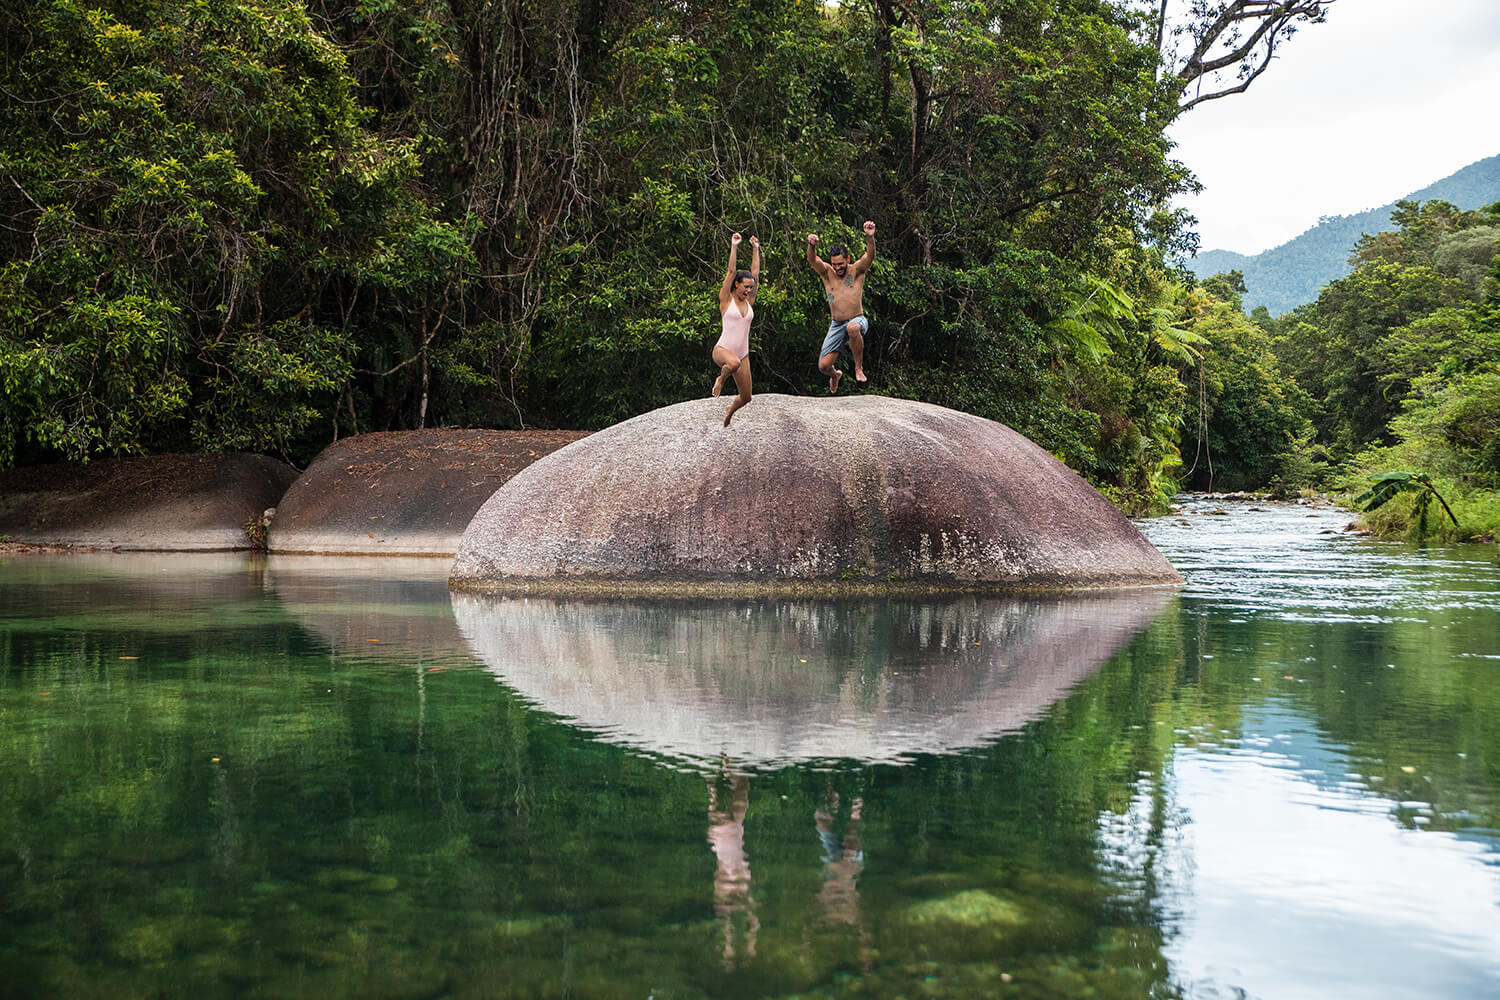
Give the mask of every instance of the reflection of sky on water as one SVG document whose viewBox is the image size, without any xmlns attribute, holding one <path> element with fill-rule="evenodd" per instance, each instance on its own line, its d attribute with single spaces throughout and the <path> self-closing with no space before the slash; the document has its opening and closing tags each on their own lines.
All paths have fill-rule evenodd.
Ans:
<svg viewBox="0 0 1500 1000">
<path fill-rule="evenodd" d="M 1300 712 L 1287 699 L 1274 697 L 1246 714 L 1244 736 L 1223 741 L 1230 750 L 1262 751 L 1266 761 L 1278 760 L 1300 778 L 1322 789 L 1364 794 L 1368 789 L 1351 770 L 1352 764 L 1344 748 L 1325 739 L 1315 726 L 1315 721 Z"/>
<path fill-rule="evenodd" d="M 1394 803 L 1359 783 L 1342 748 L 1320 737 L 1312 720 L 1275 701 L 1247 711 L 1240 740 L 1179 746 L 1160 789 L 1144 775 L 1130 809 L 1123 817 L 1106 814 L 1101 829 L 1105 857 L 1115 871 L 1117 888 L 1128 895 L 1141 891 L 1146 871 L 1152 879 L 1174 979 L 1189 996 L 1291 998 L 1500 997 L 1500 846 L 1488 831 L 1442 832 L 1404 826 L 1394 817 L 1398 808 L 1428 809 L 1426 802 Z"/>
<path fill-rule="evenodd" d="M 1486 546 L 1426 547 L 1362 538 L 1343 531 L 1355 515 L 1345 510 L 1323 503 L 1258 505 L 1241 501 L 1192 498 L 1182 502 L 1178 513 L 1140 523 L 1141 529 L 1185 577 L 1184 598 L 1209 600 L 1222 609 L 1270 616 L 1289 621 L 1359 621 L 1426 620 L 1428 612 L 1439 609 L 1500 610 L 1500 591 L 1493 572 L 1475 572 L 1475 563 L 1494 568 L 1494 549 Z"/>
<path fill-rule="evenodd" d="M 1432 802 L 1383 796 L 1346 748 L 1330 739 L 1296 699 L 1246 692 L 1238 731 L 1201 734 L 1178 745 L 1163 776 L 1141 775 L 1130 810 L 1101 819 L 1103 854 L 1122 898 L 1151 898 L 1163 924 L 1174 979 L 1190 997 L 1331 998 L 1500 998 L 1500 838 L 1463 812 L 1441 817 L 1458 831 L 1434 830 Z M 1203 621 L 1242 624 L 1249 619 L 1312 623 L 1333 630 L 1350 623 L 1404 622 L 1443 630 L 1500 610 L 1493 551 L 1486 547 L 1428 547 L 1365 539 L 1343 532 L 1353 514 L 1327 505 L 1259 505 L 1252 502 L 1190 498 L 1176 514 L 1141 525 L 1185 577 L 1183 608 Z M 1487 656 L 1495 651 L 1477 648 L 1452 654 Z M 1278 672 L 1298 666 L 1263 663 Z"/>
</svg>

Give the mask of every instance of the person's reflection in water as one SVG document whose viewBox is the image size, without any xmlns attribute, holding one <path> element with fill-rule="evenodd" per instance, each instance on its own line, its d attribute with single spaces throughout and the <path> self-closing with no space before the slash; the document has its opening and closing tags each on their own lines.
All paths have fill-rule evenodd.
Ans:
<svg viewBox="0 0 1500 1000">
<path fill-rule="evenodd" d="M 839 794 L 830 787 L 825 808 L 816 810 L 814 814 L 816 827 L 823 850 L 822 884 L 818 896 L 822 922 L 831 927 L 851 926 L 858 936 L 860 968 L 868 973 L 871 963 L 870 936 L 860 917 L 857 881 L 865 862 L 858 831 L 862 810 L 862 797 L 856 796 L 853 800 L 845 833 L 841 841 L 833 829 L 839 812 Z"/>
<path fill-rule="evenodd" d="M 726 969 L 733 969 L 736 963 L 736 914 L 744 913 L 744 935 L 743 958 L 754 958 L 759 924 L 751 889 L 751 874 L 744 844 L 744 821 L 748 807 L 748 777 L 731 773 L 727 759 L 722 762 L 721 773 L 729 782 L 730 794 L 729 809 L 719 809 L 719 785 L 713 777 L 708 780 L 709 807 L 707 841 L 718 859 L 714 880 L 715 911 L 723 930 L 723 961 Z"/>
</svg>

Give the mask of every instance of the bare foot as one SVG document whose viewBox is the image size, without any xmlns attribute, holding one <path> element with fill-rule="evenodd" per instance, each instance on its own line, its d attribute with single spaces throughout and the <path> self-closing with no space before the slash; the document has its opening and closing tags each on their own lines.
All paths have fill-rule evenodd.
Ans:
<svg viewBox="0 0 1500 1000">
<path fill-rule="evenodd" d="M 840 381 L 843 376 L 842 371 L 835 368 L 830 375 L 829 384 L 830 394 L 836 394 Z"/>
<path fill-rule="evenodd" d="M 722 426 L 727 427 L 730 425 L 731 417 L 734 411 L 734 407 L 732 403 L 727 407 Z"/>
<path fill-rule="evenodd" d="M 720 397 L 724 380 L 724 376 L 722 373 L 715 381 L 712 386 L 711 395 L 714 397 Z"/>
<path fill-rule="evenodd" d="M 856 382 L 863 383 L 868 381 L 867 377 L 862 368 L 856 368 L 855 375 Z"/>
</svg>

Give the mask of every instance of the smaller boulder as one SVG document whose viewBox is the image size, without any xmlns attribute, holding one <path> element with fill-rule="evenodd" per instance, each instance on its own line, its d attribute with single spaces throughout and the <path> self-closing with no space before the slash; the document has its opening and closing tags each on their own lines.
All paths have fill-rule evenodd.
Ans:
<svg viewBox="0 0 1500 1000">
<path fill-rule="evenodd" d="M 398 432 L 374 432 L 340 440 L 324 449 L 280 500 L 267 542 L 270 552 L 333 555 L 391 555 L 452 556 L 473 515 L 496 490 L 537 459 L 588 435 L 580 431 L 508 431 L 473 429 L 430 429 Z"/>
<path fill-rule="evenodd" d="M 295 468 L 259 454 L 195 455 L 169 454 L 17 468 L 0 472 L 0 539 L 29 544 L 146 551 L 203 551 L 253 549 L 254 535 L 264 509 L 275 505 L 296 477 Z"/>
</svg>

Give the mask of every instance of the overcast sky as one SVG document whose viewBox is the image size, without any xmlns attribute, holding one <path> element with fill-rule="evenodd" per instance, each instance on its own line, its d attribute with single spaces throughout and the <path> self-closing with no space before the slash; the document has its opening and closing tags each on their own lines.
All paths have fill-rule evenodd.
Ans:
<svg viewBox="0 0 1500 1000">
<path fill-rule="evenodd" d="M 1199 104 L 1172 128 L 1177 157 L 1195 172 L 1205 191 L 1181 203 L 1197 216 L 1202 250 L 1221 249 L 1253 254 L 1283 243 L 1316 224 L 1320 216 L 1349 215 L 1382 205 L 1500 151 L 1500 0 L 1335 0 L 1324 24 L 1302 27 L 1247 92 Z"/>
</svg>

